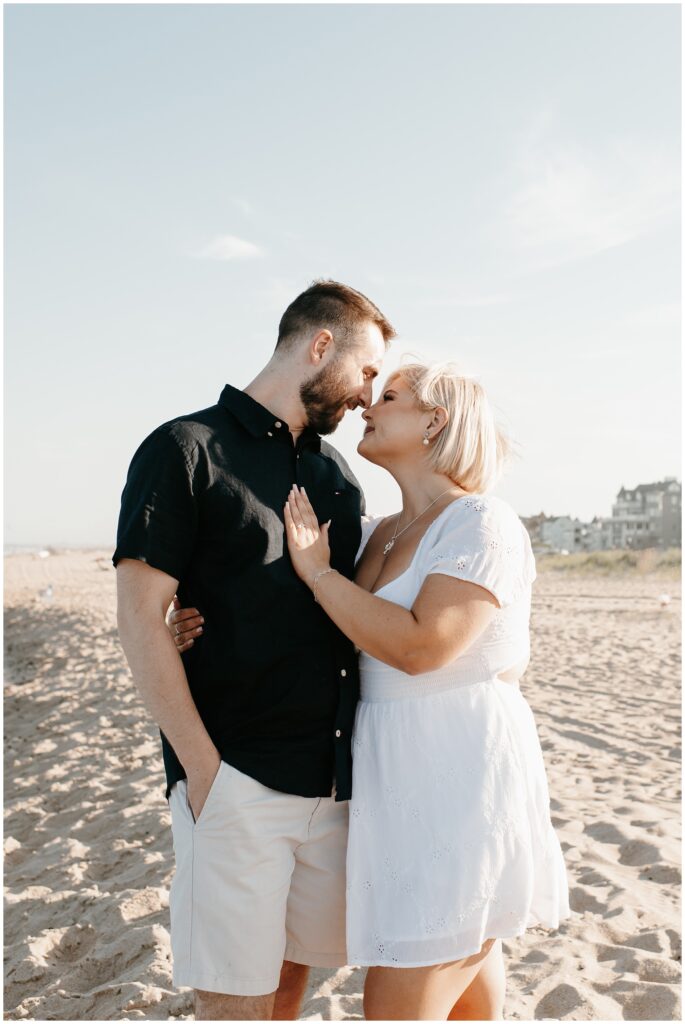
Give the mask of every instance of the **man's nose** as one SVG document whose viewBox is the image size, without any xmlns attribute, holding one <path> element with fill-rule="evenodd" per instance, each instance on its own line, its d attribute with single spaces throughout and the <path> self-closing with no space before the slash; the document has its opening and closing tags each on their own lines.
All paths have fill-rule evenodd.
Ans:
<svg viewBox="0 0 685 1024">
<path fill-rule="evenodd" d="M 373 400 L 372 393 L 372 384 L 369 380 L 365 385 L 359 397 L 359 403 L 366 411 L 371 405 Z"/>
</svg>

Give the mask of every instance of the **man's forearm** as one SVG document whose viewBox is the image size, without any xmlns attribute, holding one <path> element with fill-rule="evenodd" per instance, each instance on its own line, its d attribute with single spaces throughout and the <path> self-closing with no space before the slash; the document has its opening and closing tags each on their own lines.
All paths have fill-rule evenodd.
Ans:
<svg viewBox="0 0 685 1024">
<path fill-rule="evenodd" d="M 216 748 L 201 719 L 191 695 L 182 660 L 163 620 L 138 614 L 129 616 L 119 613 L 119 631 L 122 645 L 135 683 L 148 710 L 168 740 L 187 773 L 216 758 Z"/>
</svg>

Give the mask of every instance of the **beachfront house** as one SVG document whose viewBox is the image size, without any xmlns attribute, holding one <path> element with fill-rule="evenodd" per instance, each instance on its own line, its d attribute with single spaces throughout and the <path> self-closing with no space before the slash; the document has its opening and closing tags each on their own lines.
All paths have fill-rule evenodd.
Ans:
<svg viewBox="0 0 685 1024">
<path fill-rule="evenodd" d="M 621 487 L 612 509 L 612 516 L 602 521 L 602 548 L 627 548 L 638 549 L 650 547 L 668 548 L 681 546 L 681 502 L 682 490 L 681 483 L 672 476 L 660 482 L 639 485 L 634 488 Z"/>
<path fill-rule="evenodd" d="M 569 516 L 558 516 L 556 517 L 545 517 L 537 525 L 536 538 L 538 551 L 572 552 L 593 551 L 602 548 L 602 531 L 601 520 L 594 518 L 590 524 Z M 535 551 L 536 544 L 532 543 Z M 524 520 L 525 526 L 529 524 Z"/>
<path fill-rule="evenodd" d="M 581 544 L 583 524 L 577 519 L 566 516 L 547 517 L 540 527 L 540 540 L 544 546 L 554 551 L 566 551 L 570 553 L 581 549 Z"/>
</svg>

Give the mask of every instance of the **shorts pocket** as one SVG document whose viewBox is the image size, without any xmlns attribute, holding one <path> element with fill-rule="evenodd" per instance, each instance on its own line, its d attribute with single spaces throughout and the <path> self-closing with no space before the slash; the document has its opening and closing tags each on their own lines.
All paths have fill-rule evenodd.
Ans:
<svg viewBox="0 0 685 1024">
<path fill-rule="evenodd" d="M 216 795 L 220 778 L 226 767 L 225 762 L 221 759 L 219 767 L 210 788 L 198 818 L 195 819 L 188 797 L 188 791 L 187 780 L 184 780 L 185 784 L 185 800 L 187 809 L 193 824 L 193 828 L 197 828 L 205 820 L 212 808 Z"/>
</svg>

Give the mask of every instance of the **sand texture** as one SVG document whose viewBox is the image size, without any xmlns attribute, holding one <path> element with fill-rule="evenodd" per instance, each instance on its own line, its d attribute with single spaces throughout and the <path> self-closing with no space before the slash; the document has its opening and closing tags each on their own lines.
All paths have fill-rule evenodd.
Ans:
<svg viewBox="0 0 685 1024">
<path fill-rule="evenodd" d="M 192 1009 L 190 991 L 175 991 L 171 985 L 168 896 L 173 860 L 158 738 L 130 680 L 115 628 L 115 576 L 107 552 L 71 551 L 44 558 L 23 554 L 6 557 L 5 860 L 6 1017 L 13 1019 L 189 1019 Z M 536 715 L 547 764 L 554 820 L 566 855 L 574 916 L 552 935 L 537 929 L 506 945 L 509 983 L 505 1015 L 511 1019 L 680 1020 L 680 851 L 679 847 L 680 715 L 680 602 L 678 584 L 644 576 L 567 578 L 549 572 L 535 583 L 532 662 L 522 687 Z M 303 1019 L 360 1019 L 363 969 L 315 970 L 303 1010 Z M 672 601 L 662 609 L 657 597 L 666 590 Z"/>
</svg>

